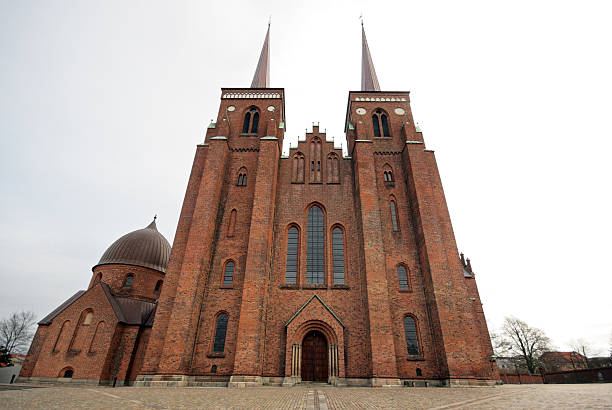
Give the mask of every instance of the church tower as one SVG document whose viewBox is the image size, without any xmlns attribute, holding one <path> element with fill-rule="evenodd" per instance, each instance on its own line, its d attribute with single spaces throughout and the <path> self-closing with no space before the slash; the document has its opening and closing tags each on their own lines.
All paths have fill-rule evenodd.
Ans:
<svg viewBox="0 0 612 410">
<path fill-rule="evenodd" d="M 429 382 L 442 385 L 493 383 L 499 379 L 472 270 L 466 270 L 459 257 L 434 153 L 426 148 L 421 131 L 416 130 L 410 107 L 409 92 L 381 91 L 363 27 L 361 91 L 349 91 L 345 128 L 349 154 L 345 157 L 316 125 L 285 157 L 281 153 L 285 127 L 284 88 L 270 88 L 270 26 L 250 88 L 223 88 L 217 120 L 208 127 L 204 142 L 198 145 L 152 329 L 136 385 L 193 386 L 215 383 L 236 387 L 264 385 L 292 385 L 310 380 L 340 385 L 386 386 Z"/>
</svg>

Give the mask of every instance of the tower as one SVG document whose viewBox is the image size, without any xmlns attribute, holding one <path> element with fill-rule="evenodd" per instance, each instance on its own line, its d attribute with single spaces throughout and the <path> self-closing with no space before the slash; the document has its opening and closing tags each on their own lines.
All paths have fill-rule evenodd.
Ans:
<svg viewBox="0 0 612 410">
<path fill-rule="evenodd" d="M 285 128 L 284 88 L 269 88 L 270 32 L 269 26 L 251 88 L 223 88 L 217 120 L 209 126 L 204 142 L 197 147 L 163 290 L 138 385 L 197 385 L 217 380 L 236 388 L 264 384 L 291 385 L 306 380 L 323 380 L 338 385 L 400 385 L 402 380 L 429 380 L 443 385 L 489 383 L 497 379 L 496 367 L 491 364 L 492 351 L 473 278 L 466 276 L 458 254 L 433 151 L 426 149 L 422 134 L 414 126 L 408 92 L 381 92 L 365 35 L 362 27 L 362 90 L 349 92 L 345 129 L 349 154 L 345 157 L 316 125 L 285 157 L 281 152 Z"/>
<path fill-rule="evenodd" d="M 459 256 L 434 153 L 426 148 L 422 133 L 414 126 L 409 92 L 381 90 L 362 26 L 362 90 L 349 92 L 345 122 L 348 156 L 316 125 L 284 156 L 281 149 L 286 128 L 283 88 L 270 88 L 270 25 L 250 88 L 221 88 L 219 112 L 196 151 L 172 248 L 152 223 L 145 228 L 126 234 L 110 246 L 94 268 L 89 288 L 76 294 L 41 321 L 20 377 L 35 380 L 61 378 L 86 383 L 134 384 L 140 386 L 216 386 L 243 387 L 265 385 L 290 386 L 307 381 L 321 381 L 336 385 L 376 386 L 491 384 L 499 379 L 472 266 Z"/>
</svg>

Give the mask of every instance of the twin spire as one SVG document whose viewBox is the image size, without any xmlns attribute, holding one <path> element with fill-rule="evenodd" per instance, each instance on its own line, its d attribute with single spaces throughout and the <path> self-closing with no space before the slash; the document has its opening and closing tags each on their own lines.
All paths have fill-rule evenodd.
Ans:
<svg viewBox="0 0 612 410">
<path fill-rule="evenodd" d="M 364 28 L 362 23 L 362 62 L 361 85 L 361 91 L 380 91 L 380 88 L 371 55 L 369 49 Z M 256 70 L 251 84 L 251 88 L 270 88 L 270 59 L 269 55 L 270 29 L 270 23 L 269 23 L 265 39 Z"/>
</svg>

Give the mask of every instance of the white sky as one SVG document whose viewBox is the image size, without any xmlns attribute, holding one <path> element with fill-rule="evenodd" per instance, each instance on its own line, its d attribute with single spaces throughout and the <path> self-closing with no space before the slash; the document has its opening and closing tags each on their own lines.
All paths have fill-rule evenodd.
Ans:
<svg viewBox="0 0 612 410">
<path fill-rule="evenodd" d="M 505 315 L 514 315 L 545 331 L 562 350 L 572 338 L 583 338 L 607 353 L 612 326 L 610 292 L 612 285 L 610 260 L 612 147 L 612 108 L 611 5 L 605 1 L 483 1 L 373 2 L 289 1 L 215 2 L 193 1 L 0 1 L 0 236 L 1 284 L 0 318 L 20 309 L 32 310 L 41 318 L 90 281 L 91 269 L 111 242 L 127 232 L 146 226 L 157 212 L 159 230 L 172 242 L 195 149 L 219 107 L 220 87 L 249 87 L 263 41 L 268 17 L 272 13 L 271 52 L 271 86 L 286 88 L 287 140 L 295 142 L 314 121 L 345 146 L 343 128 L 348 91 L 360 89 L 360 12 L 364 14 L 368 40 L 382 90 L 410 90 L 415 119 L 422 125 L 427 147 L 435 150 L 459 247 L 472 260 L 489 324 L 499 326 Z"/>
</svg>

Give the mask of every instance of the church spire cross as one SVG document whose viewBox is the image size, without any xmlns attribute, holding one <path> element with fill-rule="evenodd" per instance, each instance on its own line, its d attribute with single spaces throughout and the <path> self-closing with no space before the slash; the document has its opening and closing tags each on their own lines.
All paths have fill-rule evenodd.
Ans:
<svg viewBox="0 0 612 410">
<path fill-rule="evenodd" d="M 361 87 L 361 91 L 380 91 L 380 87 L 378 81 L 366 37 L 365 30 L 363 26 L 363 19 L 362 22 L 362 64 Z"/>
<path fill-rule="evenodd" d="M 251 88 L 269 88 L 270 79 L 269 58 L 269 43 L 270 27 L 271 23 L 269 22 L 267 31 L 264 43 L 260 56 L 258 64 L 252 81 Z"/>
</svg>

